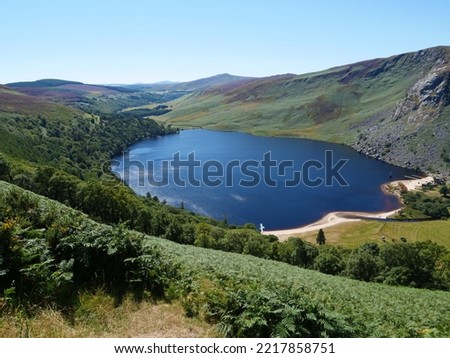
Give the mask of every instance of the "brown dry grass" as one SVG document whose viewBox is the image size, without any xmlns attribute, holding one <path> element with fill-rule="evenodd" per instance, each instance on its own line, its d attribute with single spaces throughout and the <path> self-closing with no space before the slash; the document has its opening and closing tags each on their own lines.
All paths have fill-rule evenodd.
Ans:
<svg viewBox="0 0 450 358">
<path fill-rule="evenodd" d="M 71 323 L 61 312 L 51 309 L 41 309 L 32 317 L 25 317 L 22 313 L 18 312 L 11 314 L 0 316 L 0 337 L 4 338 L 27 337 L 45 338 L 102 337 L 142 337 L 165 338 L 213 337 L 217 336 L 214 327 L 196 319 L 187 318 L 184 314 L 184 310 L 179 303 L 153 303 L 146 301 L 138 303 L 127 297 L 120 306 L 115 307 L 113 298 L 101 293 L 93 295 L 82 295 L 80 308 L 75 312 L 74 318 Z"/>
</svg>

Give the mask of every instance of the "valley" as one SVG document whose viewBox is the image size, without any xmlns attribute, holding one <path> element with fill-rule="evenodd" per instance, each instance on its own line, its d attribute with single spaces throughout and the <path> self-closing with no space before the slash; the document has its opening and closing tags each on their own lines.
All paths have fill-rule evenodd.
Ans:
<svg viewBox="0 0 450 358">
<path fill-rule="evenodd" d="M 106 337 L 128 335 L 220 337 L 448 337 L 450 333 L 450 202 L 448 180 L 450 176 L 450 86 L 449 47 L 437 47 L 380 59 L 374 59 L 303 75 L 288 74 L 259 78 L 224 74 L 189 82 L 124 85 L 103 85 L 52 79 L 0 84 L 0 336 Z M 328 144 L 339 145 L 346 154 L 355 149 L 367 157 L 357 165 L 377 159 L 377 170 L 360 170 L 360 175 L 378 195 L 376 200 L 363 187 L 354 197 L 343 191 L 333 201 L 368 206 L 380 199 L 380 210 L 388 210 L 397 199 L 379 194 L 379 185 L 411 175 L 429 174 L 434 181 L 411 190 L 403 182 L 394 187 L 403 202 L 395 221 L 356 220 L 299 233 L 291 232 L 281 239 L 271 233 L 261 234 L 255 220 L 241 222 L 207 210 L 199 213 L 180 197 L 169 203 L 170 195 L 151 188 L 137 193 L 114 176 L 113 158 L 141 142 L 173 143 L 172 153 L 188 143 L 175 141 L 196 132 L 182 129 L 196 128 L 256 134 L 228 133 L 236 137 L 250 137 L 246 148 L 253 151 L 260 142 L 275 147 L 275 141 L 280 140 L 279 149 L 306 139 L 323 151 Z M 226 132 L 197 131 L 211 134 L 214 139 L 193 138 L 193 144 L 203 142 L 209 160 L 233 149 L 242 154 L 241 141 L 225 139 Z M 297 207 L 276 207 L 273 198 L 256 205 L 271 220 L 287 211 L 295 215 Z M 149 324 L 136 325 L 136 313 L 159 320 L 156 332 Z M 316 198 L 311 191 L 307 203 L 327 203 L 326 191 Z M 243 193 L 234 193 L 233 200 L 242 203 Z M 226 207 L 225 199 L 218 199 L 221 209 Z M 324 215 L 305 219 L 308 224 Z M 312 146 L 302 154 L 311 156 Z M 288 159 L 283 151 L 278 159 Z M 334 208 L 320 211 L 325 215 Z M 307 205 L 304 213 L 313 212 Z"/>
</svg>

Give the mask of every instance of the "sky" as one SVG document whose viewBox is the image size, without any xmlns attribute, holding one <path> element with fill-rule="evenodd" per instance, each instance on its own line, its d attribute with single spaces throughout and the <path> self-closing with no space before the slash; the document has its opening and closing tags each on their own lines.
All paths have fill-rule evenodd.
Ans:
<svg viewBox="0 0 450 358">
<path fill-rule="evenodd" d="M 112 84 L 117 83 L 151 83 L 165 80 L 187 81 L 223 73 L 245 76 L 259 77 L 285 73 L 306 73 L 363 60 L 394 55 L 440 45 L 450 45 L 450 30 L 449 26 L 450 0 L 375 1 L 367 0 L 316 1 L 290 0 L 225 0 L 219 1 L 177 0 L 73 0 L 69 1 L 39 0 L 1 0 L 0 13 L 0 83 L 56 78 L 92 83 Z"/>
</svg>

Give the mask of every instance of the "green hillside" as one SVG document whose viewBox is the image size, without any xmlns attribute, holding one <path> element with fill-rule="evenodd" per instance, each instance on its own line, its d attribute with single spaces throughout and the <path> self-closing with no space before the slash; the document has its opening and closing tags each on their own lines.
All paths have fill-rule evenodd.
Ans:
<svg viewBox="0 0 450 358">
<path fill-rule="evenodd" d="M 303 137 L 347 144 L 368 155 L 399 165 L 439 173 L 446 176 L 450 175 L 450 162 L 447 151 L 450 146 L 450 130 L 448 124 L 450 117 L 450 47 L 437 47 L 429 49 L 395 56 L 388 58 L 371 60 L 334 68 L 322 72 L 300 75 L 283 75 L 224 85 L 220 87 L 189 94 L 171 103 L 175 108 L 162 118 L 167 122 L 182 127 L 199 127 L 250 132 L 259 135 Z"/>
<path fill-rule="evenodd" d="M 181 305 L 187 316 L 206 322 L 199 334 L 209 335 L 209 325 L 216 325 L 219 335 L 233 337 L 285 337 L 448 336 L 450 332 L 450 258 L 446 239 L 428 234 L 440 224 L 439 235 L 447 235 L 446 222 L 429 225 L 419 234 L 434 241 L 423 242 L 419 237 L 405 238 L 405 233 L 420 232 L 395 223 L 385 228 L 391 241 L 383 243 L 362 239 L 350 248 L 310 243 L 295 237 L 283 242 L 272 236 L 261 235 L 253 225 L 237 227 L 167 205 L 149 192 L 144 198 L 137 196 L 108 172 L 111 157 L 140 139 L 177 134 L 175 128 L 158 124 L 147 116 L 160 117 L 165 113 L 166 123 L 207 126 L 215 128 L 250 131 L 259 134 L 305 136 L 361 146 L 360 150 L 383 148 L 383 159 L 407 160 L 405 152 L 414 154 L 415 166 L 436 158 L 432 165 L 443 173 L 447 162 L 448 108 L 447 48 L 437 48 L 417 53 L 370 61 L 303 76 L 284 75 L 261 79 L 248 79 L 225 75 L 194 81 L 202 90 L 180 98 L 181 91 L 158 93 L 147 90 L 132 91 L 59 80 L 46 80 L 0 87 L 0 181 L 0 203 L 0 334 L 10 322 L 22 322 L 23 317 L 38 325 L 43 314 L 55 314 L 65 327 L 91 315 L 102 317 L 104 307 L 143 301 L 148 309 L 151 300 L 167 300 L 178 313 Z M 417 197 L 410 205 L 427 209 L 446 205 L 449 196 L 436 192 L 434 197 Z M 100 319 L 96 319 L 94 330 L 101 333 Z"/>
<path fill-rule="evenodd" d="M 46 116 L 50 118 L 57 118 L 62 120 L 66 120 L 71 117 L 83 114 L 81 111 L 59 104 L 37 97 L 27 95 L 10 88 L 0 85 L 0 112 L 15 114 L 26 114 Z"/>
<path fill-rule="evenodd" d="M 58 102 L 57 97 L 53 102 L 37 96 L 24 94 L 0 85 L 0 152 L 10 157 L 14 161 L 30 162 L 42 165 L 51 165 L 66 172 L 85 179 L 92 176 L 97 177 L 101 175 L 103 170 L 102 164 L 108 162 L 112 156 L 138 140 L 157 136 L 165 133 L 165 129 L 151 120 L 142 118 L 133 114 L 106 114 L 99 112 L 95 115 Z"/>
<path fill-rule="evenodd" d="M 123 226 L 113 227 L 96 223 L 80 213 L 55 202 L 0 181 L 1 226 L 2 252 L 11 252 L 1 264 L 0 283 L 13 282 L 1 299 L 0 323 L 9 317 L 7 308 L 19 300 L 24 308 L 30 303 L 54 306 L 67 313 L 77 309 L 83 303 L 79 295 L 86 291 L 101 288 L 117 299 L 131 291 L 139 301 L 155 297 L 164 297 L 168 300 L 180 300 L 187 315 L 199 317 L 216 325 L 222 335 L 229 336 L 253 337 L 270 336 L 336 336 L 393 337 L 450 336 L 450 293 L 389 286 L 330 276 L 281 263 L 253 257 L 187 246 L 125 230 Z M 7 211 L 14 206 L 15 212 Z"/>
<path fill-rule="evenodd" d="M 11 89 L 15 91 L 14 93 L 20 93 L 28 96 L 28 101 L 44 101 L 62 104 L 81 111 L 98 114 L 103 113 L 113 114 L 130 107 L 134 107 L 172 100 L 184 94 L 184 92 L 156 93 L 152 91 L 139 88 L 129 87 L 97 85 L 87 84 L 79 82 L 56 79 L 44 79 L 35 81 L 10 83 L 2 87 L 3 90 Z"/>
</svg>

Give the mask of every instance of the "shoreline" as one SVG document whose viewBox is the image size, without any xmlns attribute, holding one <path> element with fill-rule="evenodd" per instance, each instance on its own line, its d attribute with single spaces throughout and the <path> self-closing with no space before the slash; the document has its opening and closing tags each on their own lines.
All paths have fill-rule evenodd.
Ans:
<svg viewBox="0 0 450 358">
<path fill-rule="evenodd" d="M 367 212 L 338 211 L 329 213 L 317 221 L 310 224 L 295 228 L 290 229 L 274 230 L 264 231 L 264 235 L 276 235 L 280 241 L 285 241 L 292 235 L 300 234 L 326 228 L 348 222 L 356 222 L 365 219 L 385 219 L 393 215 L 402 209 L 402 207 L 391 211 L 374 213 Z M 389 195 L 400 195 L 396 190 L 387 190 L 394 186 L 398 188 L 400 184 L 404 186 L 407 191 L 415 190 L 423 185 L 434 181 L 434 179 L 430 176 L 418 179 L 397 180 L 383 184 L 381 187 L 384 192 Z"/>
</svg>

